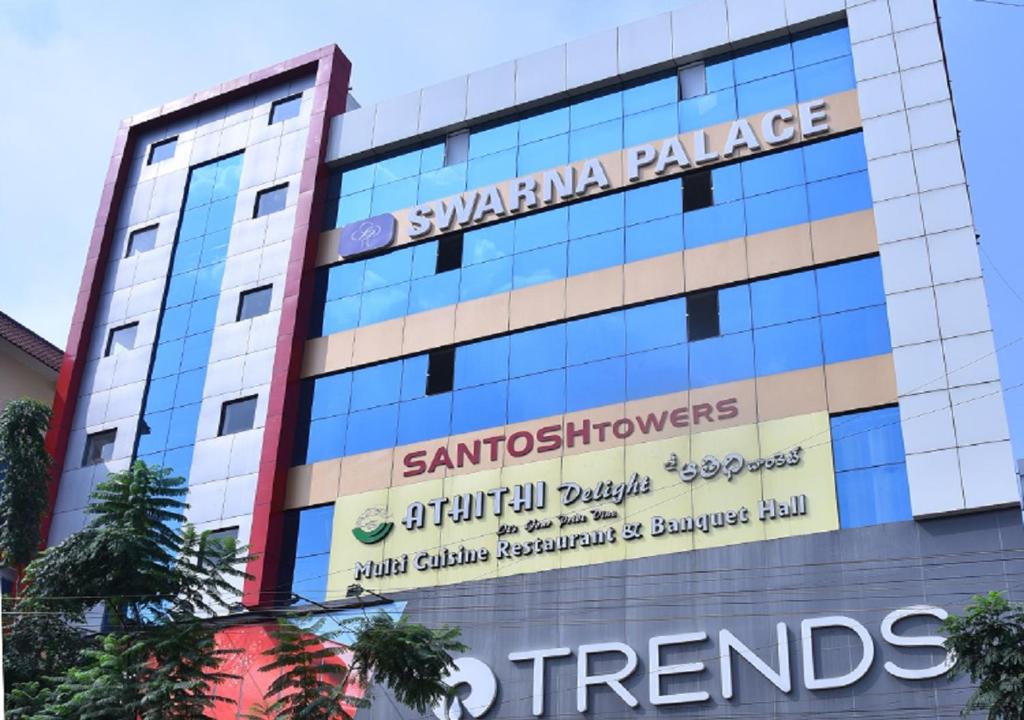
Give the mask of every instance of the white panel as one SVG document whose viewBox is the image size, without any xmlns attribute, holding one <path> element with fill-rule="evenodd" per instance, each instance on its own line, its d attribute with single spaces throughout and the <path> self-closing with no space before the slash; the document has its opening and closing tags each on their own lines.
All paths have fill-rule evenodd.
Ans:
<svg viewBox="0 0 1024 720">
<path fill-rule="evenodd" d="M 234 441 L 231 450 L 229 472 L 230 476 L 234 477 L 257 473 L 259 466 L 262 444 L 262 432 L 257 429 L 244 432 L 233 434 Z"/>
<path fill-rule="evenodd" d="M 193 143 L 190 158 L 190 164 L 194 166 L 212 160 L 218 156 L 218 149 L 220 138 L 220 129 L 197 136 Z"/>
<path fill-rule="evenodd" d="M 881 202 L 875 202 L 874 207 L 874 212 L 879 243 L 886 243 L 922 235 L 924 231 L 919 199 L 916 195 L 910 195 Z"/>
<path fill-rule="evenodd" d="M 87 522 L 87 517 L 84 511 L 78 510 L 67 512 L 55 513 L 52 517 L 47 544 L 51 547 L 58 544 L 74 533 L 82 529 Z"/>
<path fill-rule="evenodd" d="M 972 224 L 970 206 L 966 186 L 960 185 L 948 188 L 931 191 L 921 194 L 921 207 L 925 230 L 928 235 L 945 231 L 967 227 Z"/>
<path fill-rule="evenodd" d="M 908 454 L 926 452 L 954 447 L 956 445 L 953 422 L 953 415 L 947 390 L 916 394 L 900 398 L 900 412 L 904 436 L 905 448 Z"/>
<path fill-rule="evenodd" d="M 127 225 L 135 225 L 144 222 L 150 218 L 149 209 L 154 187 L 155 180 L 147 180 L 137 184 L 131 194 L 131 199 L 128 213 L 122 224 Z"/>
<path fill-rule="evenodd" d="M 890 4 L 890 11 L 894 31 L 900 31 L 935 22 L 936 18 L 933 4 L 933 0 L 898 0 Z"/>
<path fill-rule="evenodd" d="M 785 5 L 783 0 L 757 0 L 753 2 L 749 0 L 726 0 L 728 16 L 729 40 L 735 42 L 785 27 L 786 23 Z"/>
<path fill-rule="evenodd" d="M 86 364 L 83 374 L 80 394 L 84 396 L 91 393 L 110 389 L 116 364 L 116 356 L 109 357 L 91 360 Z"/>
<path fill-rule="evenodd" d="M 959 452 L 965 500 L 967 508 L 977 508 L 998 505 L 1019 503 L 1021 498 L 1018 480 L 1014 467 L 1012 447 L 1008 441 L 959 448 Z"/>
<path fill-rule="evenodd" d="M 800 23 L 826 15 L 843 11 L 845 6 L 843 0 L 785 0 L 785 5 L 787 20 L 790 25 Z"/>
<path fill-rule="evenodd" d="M 116 365 L 113 375 L 111 387 L 117 387 L 145 380 L 148 374 L 151 360 L 151 347 L 147 346 L 134 349 L 116 354 Z"/>
<path fill-rule="evenodd" d="M 228 252 L 229 256 L 240 254 L 261 247 L 266 237 L 269 215 L 258 218 L 252 218 L 236 222 L 232 227 L 230 236 Z"/>
<path fill-rule="evenodd" d="M 267 216 L 267 233 L 264 241 L 264 245 L 286 241 L 290 242 L 293 236 L 296 222 L 297 211 L 297 207 L 292 206 Z M 298 177 L 294 181 L 296 189 L 298 186 Z"/>
<path fill-rule="evenodd" d="M 373 131 L 373 146 L 378 147 L 402 139 L 414 136 L 417 132 L 419 112 L 420 93 L 417 91 L 383 101 L 377 105 Z"/>
<path fill-rule="evenodd" d="M 188 174 L 188 170 L 182 170 L 160 176 L 154 181 L 153 192 L 148 212 L 148 217 L 155 217 L 179 212 L 181 206 Z"/>
<path fill-rule="evenodd" d="M 227 482 L 227 489 L 223 511 L 224 518 L 246 515 L 252 512 L 253 508 L 258 476 L 257 472 L 249 475 L 229 478 Z"/>
<path fill-rule="evenodd" d="M 212 362 L 208 365 L 204 388 L 204 397 L 218 396 L 223 394 L 239 392 L 242 387 L 242 375 L 245 365 L 246 356 L 239 354 L 238 356 L 216 362 Z M 221 327 L 214 330 L 214 343 L 221 341 Z"/>
<path fill-rule="evenodd" d="M 161 247 L 155 247 L 130 259 L 135 261 L 136 269 L 133 280 L 133 284 L 138 285 L 158 279 L 162 282 L 168 273 L 171 254 L 171 245 Z"/>
<path fill-rule="evenodd" d="M 886 298 L 893 347 L 939 339 L 938 324 L 933 291 L 929 288 L 891 295 Z"/>
<path fill-rule="evenodd" d="M 909 108 L 929 104 L 949 99 L 950 93 L 944 63 L 938 62 L 901 72 L 904 103 Z"/>
<path fill-rule="evenodd" d="M 566 44 L 566 79 L 568 88 L 580 87 L 615 76 L 618 72 L 617 63 L 617 31 L 613 29 L 575 40 Z"/>
<path fill-rule="evenodd" d="M 228 474 L 228 470 L 231 446 L 231 436 L 216 437 L 196 442 L 194 447 L 192 464 L 189 475 L 189 485 L 199 485 L 210 482 L 225 479 Z"/>
<path fill-rule="evenodd" d="M 957 451 L 951 449 L 921 454 L 907 454 L 907 468 L 912 511 L 915 516 L 930 515 L 964 509 L 964 503 Z"/>
<path fill-rule="evenodd" d="M 942 60 L 942 49 L 936 24 L 929 24 L 917 28 L 897 33 L 895 37 L 898 61 L 901 69 L 908 69 L 940 61 Z"/>
<path fill-rule="evenodd" d="M 925 238 L 914 238 L 906 240 L 880 245 L 880 251 L 884 285 L 887 294 L 928 287 L 932 284 Z"/>
<path fill-rule="evenodd" d="M 921 190 L 926 191 L 964 183 L 965 177 L 958 143 L 952 142 L 921 149 L 914 152 L 914 160 L 917 171 L 918 183 Z"/>
<path fill-rule="evenodd" d="M 116 421 L 137 416 L 141 412 L 142 399 L 146 385 L 145 381 L 114 387 L 110 392 L 106 410 L 104 422 L 110 424 Z"/>
<path fill-rule="evenodd" d="M 225 265 L 222 286 L 224 290 L 252 284 L 258 282 L 262 254 L 262 250 L 254 250 L 245 254 L 233 255 Z"/>
<path fill-rule="evenodd" d="M 275 349 L 271 348 L 263 351 L 250 353 L 246 356 L 242 382 L 242 386 L 246 389 L 269 384 L 272 374 Z"/>
<path fill-rule="evenodd" d="M 942 344 L 938 341 L 932 341 L 892 349 L 898 392 L 901 398 L 907 395 L 946 389 L 945 377 L 946 371 Z"/>
<path fill-rule="evenodd" d="M 240 190 L 270 183 L 277 177 L 276 168 L 281 147 L 281 137 L 278 136 L 247 148 L 242 165 L 239 186 Z"/>
<path fill-rule="evenodd" d="M 935 289 L 940 329 L 943 337 L 953 337 L 986 331 L 990 328 L 988 316 L 988 306 L 983 281 L 979 278 L 938 286 Z"/>
<path fill-rule="evenodd" d="M 957 444 L 961 446 L 1010 439 L 1000 384 L 996 382 L 989 383 L 955 388 L 950 391 L 954 421 L 956 430 Z"/>
<path fill-rule="evenodd" d="M 109 390 L 103 389 L 80 396 L 76 404 L 75 416 L 73 420 L 72 428 L 76 430 L 101 424 L 106 416 L 106 409 L 109 399 Z"/>
<path fill-rule="evenodd" d="M 864 81 L 858 84 L 857 91 L 862 118 L 867 119 L 900 111 L 904 108 L 899 73 L 894 73 Z"/>
<path fill-rule="evenodd" d="M 189 521 L 193 523 L 201 523 L 220 519 L 226 491 L 226 481 L 220 480 L 189 487 L 189 491 L 186 500 L 190 507 L 186 514 Z"/>
<path fill-rule="evenodd" d="M 873 200 L 880 201 L 912 194 L 917 191 L 915 170 L 911 153 L 903 153 L 868 161 L 868 168 Z"/>
<path fill-rule="evenodd" d="M 346 157 L 350 155 L 368 150 L 372 147 L 373 134 L 376 106 L 368 106 L 346 112 L 331 119 L 326 159 L 330 161 Z"/>
<path fill-rule="evenodd" d="M 508 62 L 503 64 L 472 73 L 469 77 L 467 108 L 467 118 L 476 118 L 508 108 L 514 105 L 516 101 L 516 66 L 514 62 Z"/>
<path fill-rule="evenodd" d="M 279 313 L 273 313 L 253 319 L 252 322 L 248 340 L 248 351 L 252 352 L 276 346 L 277 334 L 279 319 Z"/>
<path fill-rule="evenodd" d="M 558 94 L 566 90 L 565 45 L 559 45 L 518 59 L 515 64 L 515 103 L 522 103 Z"/>
<path fill-rule="evenodd" d="M 426 132 L 459 123 L 466 119 L 468 78 L 464 75 L 439 84 L 423 88 L 420 103 L 419 132 Z"/>
<path fill-rule="evenodd" d="M 937 285 L 981 276 L 981 269 L 977 244 L 973 228 L 967 227 L 960 229 L 929 235 L 927 240 L 932 268 L 933 279 Z"/>
<path fill-rule="evenodd" d="M 863 126 L 865 150 L 869 159 L 873 159 L 909 151 L 910 147 L 910 139 L 906 116 L 904 112 L 900 111 L 891 114 L 863 120 Z"/>
<path fill-rule="evenodd" d="M 725 0 L 697 0 L 672 12 L 672 25 L 673 53 L 676 58 L 681 58 L 710 49 L 726 45 L 729 40 L 727 14 Z"/>
<path fill-rule="evenodd" d="M 618 27 L 618 73 L 623 74 L 670 61 L 673 57 L 671 13 L 665 13 L 639 21 Z"/>
<path fill-rule="evenodd" d="M 848 10 L 848 19 L 851 42 L 861 42 L 891 34 L 892 28 L 888 0 L 871 0 Z"/>
<path fill-rule="evenodd" d="M 945 143 L 957 141 L 957 136 L 951 101 L 944 101 L 928 105 L 914 108 L 908 111 L 908 118 L 912 143 L 914 149 Z"/>
<path fill-rule="evenodd" d="M 855 74 L 856 80 L 861 81 L 893 73 L 898 71 L 895 47 L 892 36 L 888 35 L 852 45 Z"/>
<path fill-rule="evenodd" d="M 211 363 L 240 355 L 245 353 L 248 338 L 247 327 L 244 323 L 233 323 L 225 325 L 216 328 L 209 359 Z"/>
<path fill-rule="evenodd" d="M 159 309 L 163 299 L 164 277 L 143 283 L 133 285 L 127 305 L 127 315 L 134 318 L 144 313 Z"/>
<path fill-rule="evenodd" d="M 95 468 L 91 466 L 67 472 L 63 474 L 57 498 L 54 507 L 54 513 L 60 513 L 82 509 L 88 505 L 91 493 L 95 485 Z"/>
<path fill-rule="evenodd" d="M 999 380 L 999 369 L 992 331 L 946 339 L 942 343 L 948 369 L 950 386 L 955 387 L 995 381 Z"/>
</svg>

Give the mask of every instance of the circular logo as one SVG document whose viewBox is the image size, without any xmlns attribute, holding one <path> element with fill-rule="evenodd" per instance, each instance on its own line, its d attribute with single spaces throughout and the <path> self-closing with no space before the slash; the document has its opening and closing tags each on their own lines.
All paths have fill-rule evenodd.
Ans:
<svg viewBox="0 0 1024 720">
<path fill-rule="evenodd" d="M 373 506 L 363 511 L 356 520 L 355 527 L 352 528 L 352 533 L 357 540 L 364 544 L 374 544 L 383 540 L 390 532 L 394 525 L 386 509 L 381 506 Z"/>
</svg>

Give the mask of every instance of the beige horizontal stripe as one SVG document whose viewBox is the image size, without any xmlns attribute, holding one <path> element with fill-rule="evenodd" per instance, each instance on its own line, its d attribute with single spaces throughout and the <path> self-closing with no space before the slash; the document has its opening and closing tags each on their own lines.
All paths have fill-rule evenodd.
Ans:
<svg viewBox="0 0 1024 720">
<path fill-rule="evenodd" d="M 484 470 L 584 454 L 619 446 L 629 446 L 666 438 L 687 436 L 707 431 L 736 427 L 823 411 L 834 413 L 895 403 L 897 399 L 892 355 L 883 355 L 751 379 L 617 404 L 475 432 L 294 467 L 290 471 L 285 506 L 289 508 L 306 507 L 369 491 L 474 473 Z M 569 422 L 578 428 L 584 419 L 597 423 L 666 412 L 682 407 L 690 409 L 691 425 L 677 428 L 667 421 L 661 431 L 637 432 L 622 440 L 607 433 L 602 441 L 592 431 L 591 442 L 543 453 L 533 452 L 522 457 L 512 457 L 502 443 L 493 458 L 482 450 L 481 462 L 452 468 L 440 467 L 433 471 L 406 477 L 404 459 L 409 454 L 425 450 L 428 463 L 439 448 L 444 447 L 454 462 L 460 445 L 500 434 L 506 438 L 523 429 L 535 434 L 542 427 L 560 425 L 563 437 Z M 712 404 L 735 397 L 738 412 L 734 417 L 692 424 L 693 409 L 704 403 Z M 806 447 L 823 443 L 827 438 L 807 438 Z"/>
<path fill-rule="evenodd" d="M 304 378 L 421 352 L 457 342 L 464 342 L 645 301 L 674 296 L 681 293 L 733 283 L 846 258 L 877 252 L 878 246 L 871 209 L 691 249 L 506 292 L 308 340 L 302 370 Z"/>
<path fill-rule="evenodd" d="M 539 203 L 537 208 L 509 214 L 500 217 L 490 214 L 478 221 L 461 226 L 466 230 L 515 217 L 520 217 L 588 197 L 606 194 L 654 180 L 666 179 L 695 169 L 694 135 L 702 130 L 682 132 L 677 136 L 694 165 L 684 168 L 674 165 L 656 177 L 653 164 L 640 169 L 640 176 L 635 182 L 626 182 L 625 172 L 628 153 L 632 150 L 648 145 L 658 146 L 670 138 L 656 140 L 598 156 L 611 184 L 605 189 L 590 187 L 582 196 L 565 199 L 555 198 L 547 204 Z M 824 97 L 828 112 L 829 132 L 814 136 L 818 139 L 860 128 L 861 122 L 856 89 Z M 341 227 L 321 233 L 317 261 L 318 266 L 340 262 L 339 244 Z M 435 227 L 428 233 L 414 239 L 410 237 L 409 214 L 413 208 L 406 208 L 392 213 L 397 219 L 396 237 L 392 246 L 399 246 L 444 234 Z M 760 120 L 766 113 L 756 113 L 745 118 L 753 127 L 764 147 L 770 150 L 797 147 L 804 142 L 799 122 L 794 122 L 795 135 L 793 140 L 783 145 L 773 147 L 766 144 L 760 136 Z M 713 149 L 722 148 L 735 119 L 702 129 L 708 138 L 707 147 Z M 731 157 L 700 163 L 702 169 L 767 151 L 753 151 L 741 146 Z M 515 177 L 495 183 L 507 206 L 510 202 L 507 193 L 509 184 Z M 428 202 L 450 202 L 452 198 L 473 194 L 484 188 L 475 188 L 459 194 Z M 569 163 L 578 175 L 587 159 Z M 545 170 L 532 174 L 540 187 Z M 798 117 L 797 104 L 784 107 Z"/>
</svg>

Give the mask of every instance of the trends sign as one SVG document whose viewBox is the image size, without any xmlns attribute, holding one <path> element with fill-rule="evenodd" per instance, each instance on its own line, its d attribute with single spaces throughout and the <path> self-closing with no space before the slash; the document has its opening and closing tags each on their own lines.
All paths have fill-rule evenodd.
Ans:
<svg viewBox="0 0 1024 720">
<path fill-rule="evenodd" d="M 850 616 L 836 615 L 805 618 L 793 627 L 782 621 L 774 624 L 772 644 L 764 648 L 725 627 L 713 634 L 701 629 L 651 636 L 642 650 L 622 641 L 593 642 L 571 647 L 547 647 L 507 653 L 508 672 L 517 672 L 517 666 L 530 673 L 530 713 L 537 718 L 549 714 L 551 687 L 573 689 L 576 712 L 587 713 L 594 710 L 592 699 L 599 693 L 618 707 L 619 714 L 645 705 L 655 708 L 709 703 L 713 690 L 722 700 L 730 701 L 737 695 L 741 663 L 754 673 L 746 681 L 772 685 L 782 697 L 792 693 L 799 682 L 806 691 L 825 691 L 848 687 L 864 679 L 878 658 L 884 673 L 901 681 L 919 681 L 940 677 L 951 669 L 954 659 L 947 653 L 938 664 L 905 666 L 903 658 L 883 659 L 886 649 L 931 648 L 944 651 L 944 639 L 925 630 L 907 630 L 904 625 L 917 627 L 921 620 L 934 627 L 949 615 L 945 609 L 927 604 L 899 608 L 884 616 L 877 627 L 880 643 L 862 623 Z M 495 704 L 501 677 L 482 661 L 473 657 L 459 659 L 447 682 L 458 692 L 463 685 L 469 690 L 434 708 L 434 715 L 440 719 L 508 717 Z M 847 650 L 849 668 L 824 670 L 821 655 L 841 642 Z M 717 666 L 717 682 L 699 682 L 710 666 Z M 687 650 L 696 651 L 701 659 L 677 662 Z M 832 632 L 830 645 L 823 645 L 821 636 Z M 684 677 L 697 681 L 681 688 Z M 601 712 L 612 710 L 606 703 Z M 639 671 L 642 660 L 646 671 Z M 716 649 L 707 647 L 717 641 Z"/>
</svg>

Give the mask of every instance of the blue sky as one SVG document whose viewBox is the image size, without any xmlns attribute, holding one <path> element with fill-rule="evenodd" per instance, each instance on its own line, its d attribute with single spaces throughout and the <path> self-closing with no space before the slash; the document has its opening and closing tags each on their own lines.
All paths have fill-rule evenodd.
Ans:
<svg viewBox="0 0 1024 720">
<path fill-rule="evenodd" d="M 352 92 L 365 105 L 604 29 L 678 7 L 687 0 L 519 0 L 514 4 L 473 0 L 357 2 L 350 0 L 239 0 L 156 2 L 109 0 L 103 3 L 47 0 L 0 0 L 0 96 L 6 99 L 0 136 L 0 308 L 63 347 L 114 134 L 121 118 L 320 46 L 337 42 L 353 62 Z M 1022 201 L 1020 178 L 1009 167 L 1022 161 L 1014 141 L 1017 128 L 1002 121 L 1024 117 L 1019 68 L 1024 67 L 1024 13 L 1023 0 L 940 0 L 944 33 L 993 318 L 1005 387 L 1024 384 L 1024 323 L 1024 245 L 1015 218 Z M 1018 456 L 1024 455 L 1024 387 L 1008 391 L 1007 403 Z"/>
</svg>

